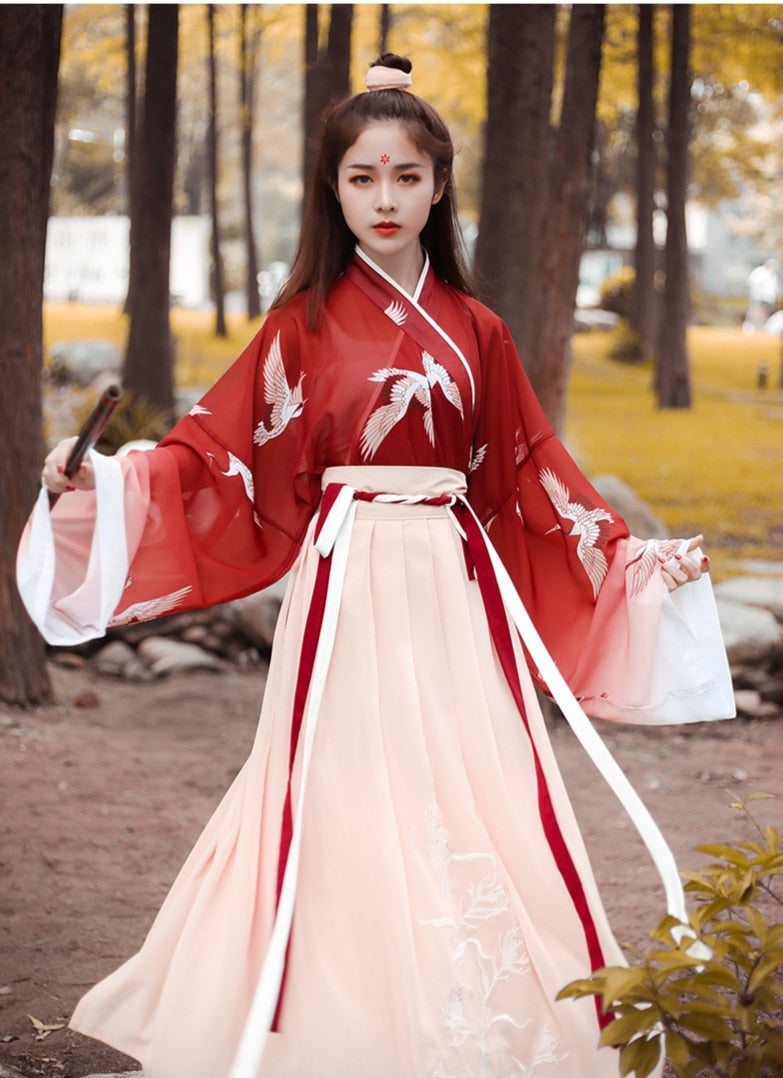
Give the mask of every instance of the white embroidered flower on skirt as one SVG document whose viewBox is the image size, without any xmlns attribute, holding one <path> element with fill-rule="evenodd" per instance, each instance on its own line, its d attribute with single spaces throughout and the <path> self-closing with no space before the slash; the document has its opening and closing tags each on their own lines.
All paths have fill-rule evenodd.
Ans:
<svg viewBox="0 0 783 1078">
<path fill-rule="evenodd" d="M 489 1078 L 543 1078 L 542 1065 L 562 1062 L 566 1057 L 550 1028 L 532 1029 L 532 1019 L 524 1017 L 525 990 L 521 984 L 504 993 L 505 1000 L 512 998 L 522 1006 L 515 1017 L 498 998 L 509 981 L 530 976 L 530 962 L 520 928 L 513 916 L 507 891 L 498 877 L 495 857 L 484 852 L 456 853 L 437 804 L 432 800 L 425 811 L 427 846 L 432 866 L 449 914 L 422 922 L 450 936 L 453 985 L 442 1005 L 445 1042 L 431 1078 L 456 1078 L 462 1076 Z"/>
</svg>

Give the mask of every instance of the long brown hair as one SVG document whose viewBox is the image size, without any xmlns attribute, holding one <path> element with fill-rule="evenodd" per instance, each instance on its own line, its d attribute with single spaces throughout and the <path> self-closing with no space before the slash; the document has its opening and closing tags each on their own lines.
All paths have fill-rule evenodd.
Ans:
<svg viewBox="0 0 783 1078">
<path fill-rule="evenodd" d="M 452 172 L 454 150 L 448 128 L 432 106 L 409 91 L 395 88 L 363 92 L 330 105 L 322 116 L 319 143 L 306 195 L 301 235 L 289 278 L 272 304 L 273 308 L 282 306 L 298 293 L 307 290 L 307 316 L 309 327 L 314 328 L 329 291 L 352 259 L 356 242 L 345 221 L 335 194 L 339 165 L 345 153 L 369 124 L 392 120 L 403 125 L 418 148 L 433 160 L 436 183 L 445 182 L 442 197 L 433 205 L 421 237 L 434 271 L 439 278 L 471 296 L 475 293 L 465 258 L 457 214 Z M 380 65 L 410 72 L 412 65 L 408 59 L 385 52 L 372 66 Z"/>
</svg>

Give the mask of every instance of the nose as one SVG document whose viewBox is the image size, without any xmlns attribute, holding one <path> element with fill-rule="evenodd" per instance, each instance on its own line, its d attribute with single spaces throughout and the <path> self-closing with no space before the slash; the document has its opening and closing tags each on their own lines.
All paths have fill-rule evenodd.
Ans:
<svg viewBox="0 0 783 1078">
<path fill-rule="evenodd" d="M 392 183 L 383 177 L 378 183 L 376 187 L 376 209 L 382 212 L 395 209 L 397 205 Z"/>
</svg>

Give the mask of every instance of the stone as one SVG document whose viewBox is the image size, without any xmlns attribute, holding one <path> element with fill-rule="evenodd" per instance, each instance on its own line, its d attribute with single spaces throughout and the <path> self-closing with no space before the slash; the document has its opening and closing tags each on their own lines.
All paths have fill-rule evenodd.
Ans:
<svg viewBox="0 0 783 1078">
<path fill-rule="evenodd" d="M 212 654 L 197 645 L 170 638 L 152 636 L 145 639 L 139 644 L 138 653 L 151 672 L 157 676 L 163 676 L 169 673 L 200 669 L 205 670 L 221 670 L 222 666 L 219 660 Z"/>
<path fill-rule="evenodd" d="M 251 644 L 267 652 L 271 649 L 275 629 L 285 587 L 284 581 L 280 581 L 269 588 L 234 601 L 228 605 L 227 609 L 232 622 Z"/>
<path fill-rule="evenodd" d="M 716 601 L 721 628 L 729 662 L 734 665 L 745 663 L 753 665 L 761 665 L 771 662 L 783 647 L 783 628 L 768 610 L 734 601 L 718 595 Z"/>
<path fill-rule="evenodd" d="M 123 640 L 117 638 L 104 646 L 93 659 L 93 665 L 98 672 L 105 675 L 123 677 L 129 665 L 137 662 L 136 653 L 132 647 Z"/>
<path fill-rule="evenodd" d="M 765 609 L 772 613 L 779 621 L 783 621 L 783 577 L 757 577 L 748 576 L 731 578 L 722 582 L 715 587 L 715 595 L 731 601 Z"/>
<path fill-rule="evenodd" d="M 626 522 L 632 535 L 642 539 L 660 539 L 668 537 L 668 531 L 665 525 L 650 509 L 634 490 L 614 475 L 601 475 L 591 478 L 591 483 L 611 507 L 615 509 Z"/>
<path fill-rule="evenodd" d="M 761 694 L 757 691 L 753 689 L 735 689 L 734 694 L 736 709 L 739 714 L 745 714 L 752 713 L 758 708 L 762 701 Z"/>
<path fill-rule="evenodd" d="M 50 349 L 50 374 L 55 383 L 75 383 L 83 387 L 90 385 L 96 377 L 109 371 L 118 377 L 122 368 L 122 355 L 119 349 L 113 342 L 100 339 L 86 339 L 74 341 L 56 342 Z"/>
</svg>

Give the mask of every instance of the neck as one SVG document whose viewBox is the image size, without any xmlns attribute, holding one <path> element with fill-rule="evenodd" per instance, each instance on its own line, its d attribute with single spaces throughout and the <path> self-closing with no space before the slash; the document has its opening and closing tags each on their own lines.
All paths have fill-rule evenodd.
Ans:
<svg viewBox="0 0 783 1078">
<path fill-rule="evenodd" d="M 397 260 L 393 258 L 385 259 L 381 262 L 374 259 L 358 247 L 362 255 L 371 265 L 380 270 L 396 284 L 399 288 L 410 296 L 414 295 L 419 284 L 425 265 L 425 254 L 422 248 L 418 246 L 412 256 L 407 252 Z"/>
</svg>

